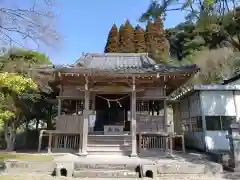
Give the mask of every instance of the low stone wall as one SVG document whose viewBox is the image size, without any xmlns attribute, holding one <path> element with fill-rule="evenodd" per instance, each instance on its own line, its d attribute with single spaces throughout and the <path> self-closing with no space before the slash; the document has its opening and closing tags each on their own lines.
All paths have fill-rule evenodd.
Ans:
<svg viewBox="0 0 240 180">
<path fill-rule="evenodd" d="M 94 173 L 96 174 L 101 172 L 103 176 L 106 176 L 106 172 L 112 173 L 113 170 L 118 172 L 118 176 L 126 176 L 123 174 L 130 173 L 132 177 L 137 175 L 132 172 L 136 172 L 136 168 L 139 166 L 143 167 L 141 172 L 145 175 L 143 170 L 147 171 L 151 170 L 155 176 L 160 176 L 170 174 L 185 174 L 190 176 L 198 174 L 201 175 L 205 174 L 212 175 L 219 174 L 223 173 L 222 164 L 212 162 L 207 160 L 193 159 L 187 161 L 183 159 L 165 158 L 158 158 L 154 160 L 124 157 L 118 158 L 105 159 L 101 161 L 96 157 L 81 157 L 74 155 L 65 155 L 54 159 L 54 161 L 50 162 L 43 162 L 23 161 L 11 160 L 5 161 L 5 173 L 14 173 L 12 174 L 21 173 L 33 173 L 46 174 L 51 175 L 56 168 L 56 174 L 60 174 L 60 169 L 66 169 L 68 173 L 68 176 L 72 176 L 73 172 L 77 175 L 81 177 L 83 173 L 85 177 L 89 173 Z M 110 177 L 110 175 L 106 177 Z"/>
<path fill-rule="evenodd" d="M 16 173 L 21 172 L 38 173 L 45 173 L 49 174 L 53 173 L 53 171 L 56 165 L 55 162 L 36 162 L 22 161 L 12 160 L 9 160 L 5 161 L 5 172 L 11 173 L 10 172 Z"/>
<path fill-rule="evenodd" d="M 210 162 L 203 161 L 202 163 L 196 163 L 196 164 L 187 162 L 173 163 L 159 164 L 155 165 L 157 166 L 157 173 L 160 174 L 219 174 L 223 172 L 223 169 L 221 164 Z"/>
</svg>

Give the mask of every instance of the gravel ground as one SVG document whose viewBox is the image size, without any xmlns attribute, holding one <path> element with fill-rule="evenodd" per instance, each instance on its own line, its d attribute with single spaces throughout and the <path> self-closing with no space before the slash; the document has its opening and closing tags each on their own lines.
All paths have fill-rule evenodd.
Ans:
<svg viewBox="0 0 240 180">
<path fill-rule="evenodd" d="M 238 174 L 229 174 L 231 173 L 223 175 L 224 177 L 217 176 L 199 175 L 165 175 L 158 178 L 156 179 L 163 180 L 214 180 L 239 180 L 240 178 L 240 173 Z M 9 175 L 5 174 L 5 175 L 0 176 L 0 180 L 42 180 L 76 180 L 79 178 L 60 177 L 53 177 L 49 175 L 39 174 L 14 174 Z M 80 178 L 83 180 L 106 180 L 103 178 Z M 114 180 L 114 178 L 107 178 L 110 180 Z M 149 178 L 144 178 L 145 180 L 149 180 Z M 128 180 L 126 179 L 120 178 L 122 179 L 120 180 Z"/>
</svg>

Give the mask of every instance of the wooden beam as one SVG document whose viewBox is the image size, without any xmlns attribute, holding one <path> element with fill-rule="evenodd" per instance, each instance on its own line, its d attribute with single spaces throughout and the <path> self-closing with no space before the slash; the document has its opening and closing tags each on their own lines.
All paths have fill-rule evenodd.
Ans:
<svg viewBox="0 0 240 180">
<path fill-rule="evenodd" d="M 89 88 L 89 91 L 92 92 L 103 92 L 101 91 L 108 92 L 132 92 L 132 88 L 124 86 L 94 86 L 93 88 Z M 81 91 L 85 91 L 85 88 L 81 87 L 77 87 L 78 90 Z M 143 88 L 141 89 L 136 90 L 136 92 L 141 92 L 145 90 Z"/>
</svg>

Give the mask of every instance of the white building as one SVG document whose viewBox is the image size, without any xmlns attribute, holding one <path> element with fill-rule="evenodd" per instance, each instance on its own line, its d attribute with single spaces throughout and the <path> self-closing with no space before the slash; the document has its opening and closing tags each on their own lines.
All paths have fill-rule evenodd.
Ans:
<svg viewBox="0 0 240 180">
<path fill-rule="evenodd" d="M 240 74 L 234 77 L 225 81 L 223 85 L 199 85 L 195 86 L 187 92 L 177 97 L 180 102 L 175 105 L 176 110 L 174 114 L 174 125 L 176 131 L 181 131 L 181 125 L 184 125 L 185 129 L 184 131 L 185 136 L 186 146 L 193 148 L 200 149 L 206 151 L 217 151 L 222 150 L 224 151 L 229 149 L 229 144 L 226 135 L 228 133 L 229 125 L 234 121 L 240 121 Z"/>
</svg>

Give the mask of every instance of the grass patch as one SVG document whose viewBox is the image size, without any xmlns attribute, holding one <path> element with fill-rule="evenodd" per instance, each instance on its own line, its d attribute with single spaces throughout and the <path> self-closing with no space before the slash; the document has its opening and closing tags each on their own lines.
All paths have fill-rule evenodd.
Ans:
<svg viewBox="0 0 240 180">
<path fill-rule="evenodd" d="M 0 174 L 0 179 L 3 180 L 25 180 L 23 179 L 28 180 L 40 180 L 44 179 L 49 180 L 56 180 L 56 178 L 54 177 L 52 177 L 48 175 L 33 175 L 23 174 L 19 174 L 17 175 L 3 175 L 1 176 Z M 68 178 L 63 178 L 66 179 L 70 179 Z"/>
<path fill-rule="evenodd" d="M 55 179 L 52 177 L 47 177 L 46 179 L 46 175 L 44 176 L 40 176 L 42 175 L 38 176 L 34 175 L 35 176 L 26 174 L 22 174 L 20 175 L 3 175 L 1 176 L 0 174 L 0 179 L 3 180 L 24 180 L 22 179 L 31 180 L 40 180 L 44 179 L 53 180 Z"/>
<path fill-rule="evenodd" d="M 53 156 L 51 155 L 47 155 L 33 154 L 29 154 L 7 153 L 1 153 L 0 156 L 0 161 L 5 161 L 11 159 L 13 159 L 25 161 L 51 161 L 53 160 Z"/>
<path fill-rule="evenodd" d="M 0 176 L 1 180 L 13 180 L 18 179 L 11 176 Z"/>
</svg>

